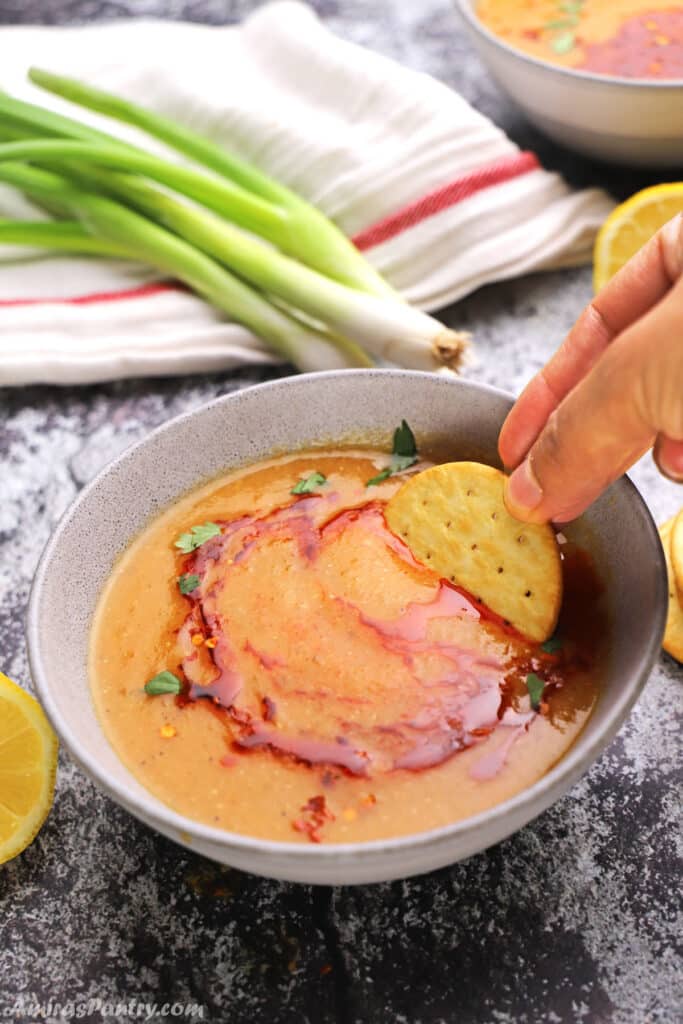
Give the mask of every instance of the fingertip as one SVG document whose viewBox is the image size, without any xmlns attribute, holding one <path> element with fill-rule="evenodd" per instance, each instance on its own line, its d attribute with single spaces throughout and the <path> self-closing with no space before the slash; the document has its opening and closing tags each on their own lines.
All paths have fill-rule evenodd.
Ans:
<svg viewBox="0 0 683 1024">
<path fill-rule="evenodd" d="M 538 511 L 543 499 L 543 491 L 533 471 L 530 461 L 526 459 L 512 474 L 505 482 L 504 499 L 507 508 L 511 515 L 520 520 L 527 522 L 538 521 Z"/>
<path fill-rule="evenodd" d="M 657 437 L 653 450 L 653 458 L 660 472 L 670 480 L 677 483 L 683 483 L 683 441 L 677 441 L 660 433 Z"/>
<path fill-rule="evenodd" d="M 683 212 L 679 212 L 661 228 L 662 256 L 667 272 L 671 281 L 676 282 L 683 272 Z"/>
</svg>

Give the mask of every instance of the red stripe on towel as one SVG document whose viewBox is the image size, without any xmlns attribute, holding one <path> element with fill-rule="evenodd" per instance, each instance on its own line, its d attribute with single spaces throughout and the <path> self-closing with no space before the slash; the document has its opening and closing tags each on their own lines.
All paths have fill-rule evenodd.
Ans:
<svg viewBox="0 0 683 1024">
<path fill-rule="evenodd" d="M 523 151 L 467 173 L 447 184 L 439 187 L 418 200 L 411 202 L 395 213 L 390 215 L 356 235 L 353 239 L 354 244 L 363 251 L 382 243 L 428 218 L 470 197 L 480 191 L 540 168 L 540 164 L 535 154 L 529 151 Z"/>
<path fill-rule="evenodd" d="M 0 307 L 51 304 L 84 305 L 119 301 L 129 299 L 143 298 L 170 291 L 186 290 L 182 283 L 164 282 L 157 282 L 119 291 L 107 291 L 70 297 L 53 297 L 6 299 L 0 299 Z"/>
<path fill-rule="evenodd" d="M 358 233 L 352 240 L 358 249 L 365 251 L 396 236 L 426 219 L 462 201 L 483 190 L 540 168 L 540 164 L 535 154 L 529 151 L 523 151 L 469 172 L 438 188 Z M 185 290 L 183 284 L 170 282 L 159 282 L 119 291 L 108 291 L 64 298 L 60 297 L 0 299 L 0 308 L 4 307 L 53 304 L 84 305 L 150 297 L 170 291 Z"/>
</svg>

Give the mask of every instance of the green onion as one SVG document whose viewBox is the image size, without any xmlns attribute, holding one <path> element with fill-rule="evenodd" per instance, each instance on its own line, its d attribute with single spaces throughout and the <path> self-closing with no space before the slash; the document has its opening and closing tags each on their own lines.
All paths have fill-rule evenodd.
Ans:
<svg viewBox="0 0 683 1024">
<path fill-rule="evenodd" d="M 0 93 L 0 139 L 11 139 L 0 144 L 0 179 L 19 188 L 63 223 L 0 221 L 0 242 L 144 261 L 184 282 L 212 304 L 245 325 L 301 370 L 373 365 L 372 357 L 416 369 L 458 368 L 466 343 L 464 336 L 405 303 L 331 222 L 304 200 L 257 169 L 183 127 L 121 99 L 45 72 L 33 71 L 32 80 L 58 94 L 143 129 L 210 168 L 184 167 L 59 115 Z"/>
<path fill-rule="evenodd" d="M 361 290 L 380 295 L 397 295 L 339 229 L 315 208 L 289 189 L 271 179 L 256 168 L 191 130 L 125 99 L 91 87 L 84 83 L 37 68 L 30 68 L 29 77 L 33 83 L 74 103 L 139 128 L 260 197 L 290 212 L 296 225 L 295 247 L 287 251 L 323 273 Z"/>
<path fill-rule="evenodd" d="M 130 250 L 99 238 L 89 235 L 78 222 L 61 221 L 56 223 L 43 221 L 32 222 L 0 219 L 0 243 L 44 248 L 83 254 L 93 254 L 112 257 L 130 258 Z"/>
<path fill-rule="evenodd" d="M 227 223 L 148 186 L 144 180 L 121 181 L 121 177 L 111 179 L 112 187 L 134 194 L 138 204 L 189 242 L 182 267 L 168 263 L 159 246 L 176 238 L 168 232 L 159 233 L 157 226 L 117 203 L 96 209 L 118 210 L 119 217 L 93 220 L 93 201 L 106 199 L 73 188 L 66 179 L 45 171 L 24 167 L 12 158 L 18 156 L 43 158 L 56 151 L 74 157 L 77 143 L 36 142 L 0 144 L 0 179 L 31 190 L 33 181 L 40 195 L 66 203 L 92 233 L 123 245 L 130 240 L 125 217 L 136 217 L 136 256 L 175 274 L 204 296 L 251 327 L 244 314 L 210 297 L 216 290 L 207 288 L 201 274 L 188 277 L 188 263 L 193 252 L 197 258 L 209 253 L 239 275 L 329 328 L 339 344 L 342 337 L 364 347 L 372 356 L 414 369 L 433 370 L 442 365 L 458 368 L 464 345 L 462 336 L 444 327 L 439 321 L 407 305 L 351 289 L 293 261 Z M 114 164 L 120 167 L 125 154 L 116 152 Z M 95 147 L 97 160 L 103 154 Z M 245 287 L 234 278 L 235 286 Z"/>
<path fill-rule="evenodd" d="M 276 208 L 235 185 L 191 168 L 183 167 L 153 156 L 118 146 L 89 142 L 47 139 L 22 141 L 3 144 L 3 160 L 27 160 L 52 163 L 57 159 L 89 161 L 95 164 L 140 173 L 167 186 L 228 217 L 247 229 L 264 235 L 276 244 L 286 245 L 291 227 L 285 215 Z"/>
<path fill-rule="evenodd" d="M 269 343 L 278 353 L 301 369 L 339 368 L 368 365 L 368 359 L 362 349 L 345 339 L 332 339 L 295 319 L 265 300 L 261 295 L 201 252 L 122 205 L 107 198 L 71 189 L 65 180 L 49 172 L 8 162 L 0 164 L 0 178 L 42 198 L 55 195 L 78 215 L 87 233 L 109 244 L 112 255 L 127 255 L 128 259 L 143 260 L 183 281 L 217 307 L 238 320 Z M 20 222 L 15 221 L 11 238 L 8 223 L 4 224 L 4 240 L 20 244 Z M 39 231 L 35 225 L 29 231 L 23 244 L 36 245 L 41 244 Z M 59 237 L 45 237 L 47 247 L 79 249 L 77 245 L 60 244 Z M 92 251 L 86 243 L 82 251 Z"/>
<path fill-rule="evenodd" d="M 10 126 L 23 134 L 28 131 L 33 139 L 43 135 L 50 137 L 66 137 L 86 141 L 117 145 L 128 150 L 136 149 L 121 140 L 64 116 L 36 105 L 21 101 L 0 90 L 0 115 L 4 124 Z"/>
</svg>

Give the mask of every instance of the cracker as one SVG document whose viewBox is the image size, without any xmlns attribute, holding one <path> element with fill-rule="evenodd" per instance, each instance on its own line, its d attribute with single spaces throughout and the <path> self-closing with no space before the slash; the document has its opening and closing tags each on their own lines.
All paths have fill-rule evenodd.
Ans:
<svg viewBox="0 0 683 1024">
<path fill-rule="evenodd" d="M 663 643 L 664 650 L 677 660 L 683 664 L 683 609 L 675 579 L 672 561 L 672 538 L 674 525 L 677 517 L 672 517 L 659 527 L 659 532 L 663 547 L 667 565 L 669 596 L 667 619 Z"/>
<path fill-rule="evenodd" d="M 678 588 L 679 601 L 683 604 L 683 507 L 674 518 L 671 537 L 671 557 L 674 575 L 675 580 Z"/>
<path fill-rule="evenodd" d="M 537 642 L 546 640 L 554 631 L 562 600 L 562 575 L 559 548 L 552 528 L 548 525 L 524 524 L 513 518 L 506 509 L 503 498 L 505 474 L 492 467 L 472 461 L 438 465 L 419 473 L 404 484 L 388 502 L 385 515 L 389 527 L 404 540 L 419 561 L 435 570 L 442 577 L 464 588 L 527 637 Z"/>
</svg>

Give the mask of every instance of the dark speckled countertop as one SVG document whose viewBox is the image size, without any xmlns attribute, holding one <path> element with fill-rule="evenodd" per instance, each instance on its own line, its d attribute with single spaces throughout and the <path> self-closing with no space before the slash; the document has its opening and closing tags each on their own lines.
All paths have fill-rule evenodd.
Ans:
<svg viewBox="0 0 683 1024">
<path fill-rule="evenodd" d="M 26 853 L 0 870 L 0 1021 L 144 1019 L 146 1004 L 201 1007 L 204 1020 L 229 1024 L 328 1024 L 675 1024 L 683 1019 L 681 936 L 681 668 L 663 654 L 626 726 L 600 760 L 569 794 L 516 836 L 466 862 L 418 879 L 370 887 L 325 889 L 266 881 L 214 865 L 153 833 L 96 790 L 65 753 L 61 754 L 56 804 L 39 838 Z M 22 625 L 32 572 L 56 521 L 82 485 L 117 452 L 171 416 L 277 372 L 249 370 L 203 378 L 138 381 L 83 388 L 0 389 L 0 666 L 30 688 Z M 621 196 L 658 179 L 622 170 L 605 168 L 568 153 L 537 135 L 510 106 L 472 53 L 449 0 L 318 0 L 315 5 L 337 31 L 446 81 L 575 184 L 601 184 Z M 445 313 L 445 319 L 476 331 L 478 361 L 468 375 L 516 392 L 549 355 L 591 294 L 588 268 L 489 286 Z M 233 22 L 258 4 L 251 0 L 0 0 L 0 22 L 74 22 L 134 15 L 181 17 L 215 23 Z M 659 522 L 682 502 L 683 491 L 660 479 L 647 459 L 632 473 Z"/>
</svg>

